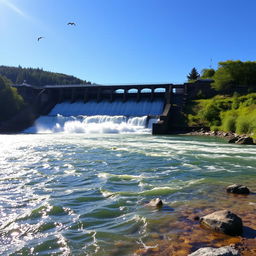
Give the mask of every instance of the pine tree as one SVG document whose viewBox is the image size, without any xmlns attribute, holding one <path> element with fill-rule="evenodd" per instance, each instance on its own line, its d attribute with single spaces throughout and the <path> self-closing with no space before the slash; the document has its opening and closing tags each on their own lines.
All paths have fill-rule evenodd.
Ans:
<svg viewBox="0 0 256 256">
<path fill-rule="evenodd" d="M 187 77 L 188 81 L 195 80 L 197 80 L 200 76 L 200 75 L 194 66 L 191 71 Z"/>
</svg>

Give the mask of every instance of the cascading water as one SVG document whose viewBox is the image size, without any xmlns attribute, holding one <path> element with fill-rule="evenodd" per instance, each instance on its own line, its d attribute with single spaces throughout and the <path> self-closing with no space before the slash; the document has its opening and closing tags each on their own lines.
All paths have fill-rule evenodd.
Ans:
<svg viewBox="0 0 256 256">
<path fill-rule="evenodd" d="M 66 102 L 56 105 L 47 116 L 42 116 L 36 120 L 34 125 L 23 132 L 28 133 L 55 133 L 59 132 L 68 133 L 147 133 L 151 131 L 152 125 L 157 121 L 157 117 L 162 113 L 164 105 L 164 101 L 148 101 L 144 100 L 139 102 L 133 101 L 124 102 L 120 101 L 111 102 L 105 101 L 100 102 L 90 101 L 86 103 L 80 102 L 70 103 Z"/>
</svg>

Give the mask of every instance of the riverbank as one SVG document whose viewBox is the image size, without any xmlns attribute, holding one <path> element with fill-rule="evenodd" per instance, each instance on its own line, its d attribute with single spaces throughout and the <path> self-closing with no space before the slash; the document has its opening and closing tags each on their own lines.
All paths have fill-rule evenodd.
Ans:
<svg viewBox="0 0 256 256">
<path fill-rule="evenodd" d="M 210 129 L 206 128 L 201 128 L 198 130 L 190 131 L 186 133 L 182 133 L 181 135 L 201 136 L 205 136 L 216 137 L 224 139 L 229 143 L 242 144 L 252 145 L 256 145 L 256 139 L 254 139 L 246 134 L 239 134 L 231 132 L 217 131 L 210 131 Z"/>
<path fill-rule="evenodd" d="M 208 99 L 204 99 L 192 100 L 186 104 L 185 111 L 186 118 L 186 122 L 188 127 L 209 127 L 211 131 L 216 131 L 209 134 L 210 130 L 195 130 L 196 132 L 191 134 L 199 135 L 216 136 L 226 138 L 232 138 L 238 137 L 238 139 L 253 135 L 255 139 L 256 129 L 256 93 L 250 93 L 250 94 L 239 96 L 237 93 L 232 96 L 226 95 L 216 95 L 215 97 Z M 246 134 L 248 135 L 241 135 Z"/>
</svg>

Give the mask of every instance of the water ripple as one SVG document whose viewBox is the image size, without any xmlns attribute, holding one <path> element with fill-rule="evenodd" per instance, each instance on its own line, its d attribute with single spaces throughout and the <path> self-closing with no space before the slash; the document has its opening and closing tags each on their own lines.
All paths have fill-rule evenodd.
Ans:
<svg viewBox="0 0 256 256">
<path fill-rule="evenodd" d="M 243 182 L 256 192 L 256 162 L 255 164 L 256 148 L 252 146 L 245 147 L 227 144 L 222 141 L 211 138 L 200 138 L 180 136 L 167 136 L 155 137 L 148 135 L 124 135 L 120 134 L 104 135 L 87 135 L 76 134 L 72 135 L 56 134 L 42 135 L 1 135 L 0 162 L 1 166 L 0 181 L 0 229 L 1 255 L 116 255 L 129 255 L 137 248 L 146 247 L 152 233 L 156 233 L 155 227 L 161 227 L 167 223 L 175 223 L 178 219 L 177 215 L 183 208 L 190 209 L 196 206 L 200 208 L 216 206 L 217 202 L 229 203 L 223 199 L 227 194 L 217 192 L 230 183 Z M 167 208 L 161 211 L 147 207 L 147 202 L 155 197 L 162 197 Z M 244 205 L 251 206 L 256 203 L 255 198 L 244 199 Z"/>
</svg>

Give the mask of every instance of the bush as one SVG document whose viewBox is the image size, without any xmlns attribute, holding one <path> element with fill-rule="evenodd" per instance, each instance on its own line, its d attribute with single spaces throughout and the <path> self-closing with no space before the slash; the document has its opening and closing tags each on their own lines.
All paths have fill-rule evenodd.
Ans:
<svg viewBox="0 0 256 256">
<path fill-rule="evenodd" d="M 241 117 L 238 117 L 237 121 L 237 125 L 236 132 L 240 134 L 245 134 L 250 133 L 251 130 L 250 123 L 247 117 L 243 116 L 239 116 Z"/>
<path fill-rule="evenodd" d="M 217 126 L 212 126 L 210 127 L 211 131 L 219 131 L 219 127 Z"/>
<path fill-rule="evenodd" d="M 224 116 L 222 119 L 222 129 L 223 131 L 227 131 L 228 133 L 228 131 L 235 132 L 236 130 L 236 122 L 237 116 L 236 112 L 232 111 L 234 112 L 228 111 Z"/>
<path fill-rule="evenodd" d="M 234 109 L 234 110 L 239 108 L 240 104 L 240 102 L 238 98 L 236 97 L 235 97 L 232 104 L 232 109 Z"/>
<path fill-rule="evenodd" d="M 252 136 L 256 137 L 256 93 L 248 94 L 249 95 L 239 96 L 238 94 L 234 94 L 234 97 L 217 96 L 211 99 L 200 100 L 196 100 L 190 103 L 187 111 L 188 115 L 188 121 L 189 126 L 207 126 L 211 128 L 211 130 L 217 130 L 229 131 L 238 133 L 255 134 Z"/>
<path fill-rule="evenodd" d="M 200 113 L 205 121 L 207 121 L 210 125 L 210 126 L 214 125 L 216 126 L 220 125 L 220 110 L 216 104 L 214 100 L 213 102 L 206 106 L 206 109 L 205 109 Z"/>
</svg>

